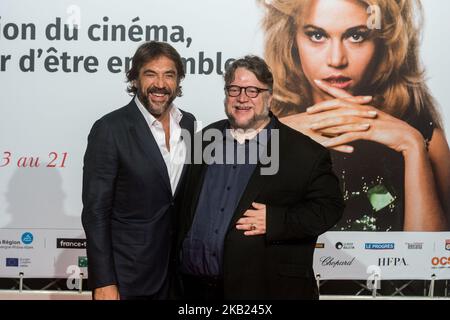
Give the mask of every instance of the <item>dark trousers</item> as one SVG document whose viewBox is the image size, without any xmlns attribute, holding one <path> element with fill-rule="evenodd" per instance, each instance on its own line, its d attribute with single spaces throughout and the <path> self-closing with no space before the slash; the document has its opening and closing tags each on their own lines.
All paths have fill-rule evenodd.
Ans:
<svg viewBox="0 0 450 320">
<path fill-rule="evenodd" d="M 169 282 L 167 279 L 162 286 L 158 291 L 151 295 L 141 296 L 120 295 L 120 299 L 123 300 L 165 300 L 169 298 Z"/>
<path fill-rule="evenodd" d="M 181 276 L 183 287 L 183 300 L 204 301 L 219 301 L 224 299 L 224 292 L 223 279 L 218 277 L 213 277 L 197 276 L 182 274 Z"/>
</svg>

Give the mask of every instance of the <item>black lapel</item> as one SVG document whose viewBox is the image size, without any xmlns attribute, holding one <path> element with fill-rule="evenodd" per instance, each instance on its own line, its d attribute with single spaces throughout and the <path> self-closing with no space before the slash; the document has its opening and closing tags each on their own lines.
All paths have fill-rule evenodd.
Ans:
<svg viewBox="0 0 450 320">
<path fill-rule="evenodd" d="M 131 133 L 142 147 L 145 153 L 153 165 L 154 164 L 157 168 L 157 170 L 161 177 L 170 194 L 172 194 L 168 172 L 167 168 L 161 153 L 154 137 L 145 119 L 133 99 L 128 105 L 128 109 L 132 124 L 133 124 L 130 129 Z"/>
<path fill-rule="evenodd" d="M 242 195 L 234 213 L 229 226 L 228 229 L 229 230 L 234 227 L 238 219 L 242 217 L 243 213 L 247 210 L 251 208 L 252 203 L 257 197 L 261 191 L 263 187 L 263 183 L 264 177 L 260 175 L 261 165 L 258 161 L 258 163 L 247 185 L 247 186 Z"/>
<path fill-rule="evenodd" d="M 252 207 L 252 203 L 257 197 L 263 188 L 264 186 L 264 176 L 261 175 L 261 169 L 262 165 L 258 158 L 258 162 L 245 190 L 244 191 L 237 206 L 232 219 L 228 228 L 228 231 L 235 226 L 238 219 L 241 218 L 244 212 Z M 276 117 L 271 114 L 275 119 L 274 125 L 273 129 L 280 129 L 280 122 Z M 267 147 L 270 148 L 273 139 L 269 139 Z"/>
<path fill-rule="evenodd" d="M 193 196 L 190 209 L 190 213 L 189 224 L 191 224 L 197 208 L 199 197 L 203 187 L 205 175 L 207 170 L 208 166 L 204 161 L 203 154 L 202 155 L 202 163 L 200 164 L 193 165 L 193 174 L 191 175 L 191 179 L 198 179 L 195 185 L 195 189 L 191 193 Z M 202 131 L 197 133 L 198 134 L 203 136 L 205 130 L 213 128 L 223 131 L 228 122 L 226 120 L 222 120 L 209 126 Z M 214 142 L 208 141 L 204 141 L 201 138 L 202 144 L 202 153 L 207 146 Z"/>
<path fill-rule="evenodd" d="M 183 116 L 181 119 L 180 123 L 180 127 L 183 129 L 187 130 L 189 132 L 190 140 L 190 145 L 185 139 L 183 140 L 185 144 L 186 148 L 187 155 L 189 155 L 189 151 L 193 152 L 192 151 L 192 146 L 194 139 L 194 133 L 195 127 L 194 118 L 191 118 L 187 113 L 180 109 L 178 109 L 182 112 Z M 181 185 L 188 170 L 189 165 L 188 156 L 186 160 L 186 162 L 183 167 L 182 172 L 180 176 L 179 182 L 176 188 L 176 190 L 174 196 L 175 198 L 178 194 L 180 189 L 181 189 Z"/>
<path fill-rule="evenodd" d="M 183 116 L 181 119 L 180 123 L 180 127 L 189 131 L 192 136 L 194 133 L 194 119 L 191 119 L 187 113 L 180 109 L 178 109 L 182 112 Z"/>
</svg>

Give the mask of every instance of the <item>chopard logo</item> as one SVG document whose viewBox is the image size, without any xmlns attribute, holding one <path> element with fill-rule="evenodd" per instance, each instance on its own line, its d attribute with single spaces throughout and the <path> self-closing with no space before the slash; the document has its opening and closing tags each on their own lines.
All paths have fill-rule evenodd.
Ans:
<svg viewBox="0 0 450 320">
<path fill-rule="evenodd" d="M 333 268 L 337 267 L 338 266 L 351 266 L 355 260 L 355 257 L 354 257 L 350 260 L 343 260 L 337 259 L 331 256 L 327 256 L 325 257 L 321 257 L 320 260 L 322 266 L 330 266 Z"/>
</svg>

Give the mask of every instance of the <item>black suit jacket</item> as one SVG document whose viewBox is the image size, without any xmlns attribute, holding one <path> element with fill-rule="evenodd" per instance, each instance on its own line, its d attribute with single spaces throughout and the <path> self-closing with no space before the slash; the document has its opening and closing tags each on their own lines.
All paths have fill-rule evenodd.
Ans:
<svg viewBox="0 0 450 320">
<path fill-rule="evenodd" d="M 176 202 L 172 194 L 167 169 L 157 144 L 145 120 L 133 99 L 128 105 L 104 116 L 94 124 L 88 138 L 88 144 L 84 159 L 82 196 L 83 202 L 82 222 L 87 238 L 87 245 L 89 284 L 92 289 L 112 284 L 118 284 L 120 295 L 131 296 L 150 295 L 158 291 L 164 283 L 168 274 L 169 255 L 172 245 L 174 214 Z M 193 134 L 195 117 L 191 114 L 182 111 L 183 115 L 180 126 Z M 184 177 L 182 173 L 178 187 L 182 185 Z"/>
<path fill-rule="evenodd" d="M 317 299 L 318 295 L 315 278 L 312 267 L 315 244 L 318 236 L 336 224 L 342 215 L 344 204 L 337 177 L 333 174 L 330 156 L 328 150 L 308 137 L 284 125 L 275 118 L 275 128 L 279 130 L 279 172 L 274 175 L 261 175 L 262 164 L 258 164 L 237 206 L 225 237 L 223 262 L 224 292 L 225 299 Z M 192 223 L 206 168 L 206 164 L 191 166 L 184 195 L 183 208 L 179 217 L 180 230 L 177 244 L 178 250 Z M 236 221 L 251 207 L 252 202 L 262 203 L 267 205 L 266 234 L 258 236 L 245 236 L 243 232 L 235 228 Z M 220 121 L 207 127 L 222 130 L 227 121 Z M 267 146 L 272 149 L 273 137 Z"/>
</svg>

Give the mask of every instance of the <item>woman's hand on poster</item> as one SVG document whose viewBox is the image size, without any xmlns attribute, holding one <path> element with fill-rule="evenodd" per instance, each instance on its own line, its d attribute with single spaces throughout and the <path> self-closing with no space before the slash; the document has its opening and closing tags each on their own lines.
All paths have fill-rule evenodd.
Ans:
<svg viewBox="0 0 450 320">
<path fill-rule="evenodd" d="M 377 113 L 370 110 L 358 109 L 357 106 L 370 102 L 372 98 L 363 96 L 353 97 L 346 92 L 340 89 L 335 93 L 336 99 L 326 101 L 319 103 L 308 109 L 311 112 L 305 112 L 281 118 L 283 123 L 308 136 L 317 142 L 323 145 L 340 152 L 349 153 L 353 152 L 353 147 L 344 143 L 339 144 L 333 143 L 333 138 L 345 133 L 354 132 L 363 132 L 368 130 L 370 125 L 366 119 L 372 119 L 376 117 Z M 339 119 L 338 125 L 322 127 L 333 119 Z M 332 143 L 332 145 L 327 144 Z"/>
<path fill-rule="evenodd" d="M 423 137 L 420 132 L 405 122 L 373 107 L 368 104 L 372 101 L 372 97 L 354 97 L 345 91 L 334 87 L 321 81 L 316 81 L 317 86 L 328 94 L 337 99 L 321 102 L 307 109 L 307 114 L 311 116 L 322 116 L 310 125 L 312 131 L 323 136 L 332 137 L 321 143 L 326 147 L 335 149 L 340 146 L 344 146 L 354 141 L 361 140 L 373 141 L 384 145 L 396 151 L 404 154 L 411 150 L 424 147 Z"/>
</svg>

